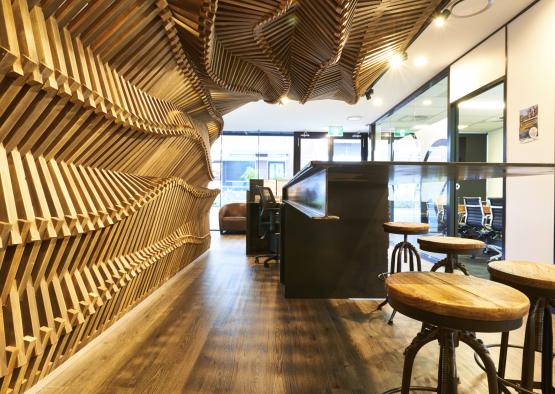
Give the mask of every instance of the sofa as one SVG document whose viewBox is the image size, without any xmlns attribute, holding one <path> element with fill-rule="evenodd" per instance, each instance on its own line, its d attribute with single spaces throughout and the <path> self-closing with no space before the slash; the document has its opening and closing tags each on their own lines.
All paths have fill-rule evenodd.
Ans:
<svg viewBox="0 0 555 394">
<path fill-rule="evenodd" d="M 246 233 L 246 203 L 230 203 L 222 206 L 219 211 L 219 223 L 220 233 L 223 234 L 225 230 L 225 232 L 235 232 Z"/>
</svg>

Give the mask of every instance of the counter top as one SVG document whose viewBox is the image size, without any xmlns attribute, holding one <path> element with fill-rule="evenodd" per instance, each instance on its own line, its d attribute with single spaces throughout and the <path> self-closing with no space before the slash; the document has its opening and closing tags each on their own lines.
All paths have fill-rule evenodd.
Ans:
<svg viewBox="0 0 555 394">
<path fill-rule="evenodd" d="M 527 176 L 555 174 L 555 164 L 551 163 L 469 163 L 455 162 L 449 163 L 439 162 L 335 162 L 312 161 L 291 179 L 284 187 L 284 189 L 324 169 L 334 180 L 345 179 L 359 179 L 378 184 L 391 184 L 437 182 L 452 180 L 461 181 L 494 178 Z"/>
</svg>

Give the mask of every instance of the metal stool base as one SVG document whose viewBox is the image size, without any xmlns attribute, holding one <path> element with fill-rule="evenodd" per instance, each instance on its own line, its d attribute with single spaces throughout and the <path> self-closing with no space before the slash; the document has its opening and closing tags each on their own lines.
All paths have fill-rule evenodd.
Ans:
<svg viewBox="0 0 555 394">
<path fill-rule="evenodd" d="M 386 391 L 385 393 L 395 393 L 400 392 L 404 394 L 408 394 L 410 390 L 434 391 L 440 393 L 456 393 L 457 389 L 458 379 L 456 369 L 456 356 L 455 349 L 461 341 L 472 348 L 482 361 L 487 374 L 489 394 L 498 394 L 497 372 L 488 350 L 481 340 L 477 339 L 474 332 L 456 330 L 426 325 L 423 325 L 422 329 L 405 350 L 405 357 L 403 369 L 402 385 L 400 389 L 397 388 Z M 438 385 L 436 388 L 423 386 L 422 388 L 416 388 L 419 386 L 410 386 L 412 374 L 412 369 L 416 355 L 421 348 L 434 340 L 438 340 L 440 347 L 440 355 L 438 367 Z"/>
<path fill-rule="evenodd" d="M 512 345 L 508 343 L 509 337 L 509 333 L 505 331 L 502 335 L 502 340 L 501 344 L 497 344 L 487 345 L 487 347 L 500 347 L 499 365 L 497 374 L 501 389 L 505 393 L 509 393 L 508 389 L 504 386 L 508 386 L 522 393 L 533 393 L 533 389 L 541 389 L 543 394 L 551 394 L 555 393 L 552 378 L 553 361 L 555 357 L 553 353 L 551 316 L 550 305 L 553 306 L 553 302 L 544 297 L 531 297 L 531 303 L 526 326 L 525 341 L 524 346 Z M 523 350 L 521 376 L 521 380 L 504 378 L 505 373 L 507 354 L 508 348 L 519 348 Z M 538 382 L 533 380 L 535 364 L 535 352 L 541 350 L 542 354 L 542 381 Z M 542 330 L 541 341 L 541 348 L 536 333 L 538 317 L 544 320 L 540 321 Z M 483 365 L 478 362 L 475 355 L 474 357 L 479 367 L 483 369 Z"/>
<path fill-rule="evenodd" d="M 457 269 L 463 272 L 466 276 L 470 276 L 469 275 L 468 271 L 462 262 L 461 264 L 454 255 L 448 254 L 447 257 L 434 264 L 432 268 L 431 267 L 431 272 L 435 272 L 440 268 L 445 268 L 445 272 L 452 273 Z"/>
<path fill-rule="evenodd" d="M 386 278 L 391 274 L 402 271 L 402 264 L 409 263 L 409 269 L 411 272 L 415 270 L 415 262 L 417 271 L 421 272 L 421 259 L 418 252 L 415 247 L 415 246 L 408 242 L 408 235 L 404 234 L 403 240 L 395 245 L 392 253 L 389 272 L 385 272 L 378 275 L 378 279 L 385 281 Z M 389 303 L 387 296 L 385 299 L 374 311 L 382 310 L 383 306 Z M 393 319 L 396 313 L 394 309 L 387 323 L 391 326 L 393 323 Z"/>
</svg>

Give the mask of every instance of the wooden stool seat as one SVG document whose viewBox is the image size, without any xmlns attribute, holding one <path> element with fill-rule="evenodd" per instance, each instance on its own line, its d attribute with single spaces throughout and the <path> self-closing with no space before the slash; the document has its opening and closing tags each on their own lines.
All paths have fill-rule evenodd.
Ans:
<svg viewBox="0 0 555 394">
<path fill-rule="evenodd" d="M 478 240 L 465 238 L 444 236 L 426 236 L 418 238 L 418 242 L 422 250 L 433 252 L 451 254 L 472 254 L 474 251 L 485 248 L 485 243 Z"/>
<path fill-rule="evenodd" d="M 416 270 L 421 272 L 421 259 L 418 251 L 415 246 L 408 241 L 408 235 L 412 235 L 428 233 L 429 229 L 429 225 L 425 223 L 397 222 L 385 222 L 383 226 L 385 233 L 398 234 L 403 235 L 403 240 L 395 245 L 392 252 L 389 272 L 380 273 L 377 278 L 382 279 L 393 273 L 402 271 L 402 263 L 409 263 L 409 270 L 412 271 Z M 387 297 L 375 310 L 379 310 L 388 303 Z M 396 311 L 394 310 L 389 319 L 387 324 L 392 324 Z"/>
<path fill-rule="evenodd" d="M 469 330 L 499 332 L 501 327 L 507 326 L 507 331 L 520 326 L 523 316 L 527 313 L 529 306 L 529 300 L 524 294 L 517 290 L 502 284 L 479 278 L 445 273 L 436 273 L 408 272 L 394 274 L 386 279 L 386 285 L 388 296 L 392 305 L 401 312 L 415 319 L 442 326 L 458 329 Z"/>
<path fill-rule="evenodd" d="M 426 223 L 397 222 L 396 222 L 387 222 L 383 224 L 384 232 L 395 234 L 410 235 L 423 234 L 428 233 L 429 229 L 429 225 Z"/>
<path fill-rule="evenodd" d="M 461 342 L 473 349 L 477 357 L 482 361 L 487 377 L 489 394 L 499 394 L 498 378 L 495 366 L 486 347 L 476 336 L 476 332 L 506 332 L 519 328 L 529 306 L 528 298 L 523 293 L 506 285 L 474 277 L 444 273 L 403 272 L 391 275 L 385 281 L 390 304 L 398 311 L 423 323 L 422 328 L 404 352 L 402 387 L 384 392 L 388 394 L 398 393 L 407 394 L 412 390 L 431 391 L 439 393 L 456 393 L 458 381 L 456 365 L 456 349 Z M 438 387 L 411 386 L 411 381 L 413 365 L 419 350 L 427 344 L 435 341 L 439 342 L 440 354 L 438 365 Z"/>
<path fill-rule="evenodd" d="M 555 393 L 555 388 L 553 384 L 553 333 L 551 308 L 555 306 L 555 265 L 548 263 L 540 263 L 516 260 L 489 262 L 488 267 L 492 280 L 508 285 L 525 293 L 530 298 L 530 307 L 526 324 L 520 380 L 504 380 L 518 385 L 529 391 L 535 388 L 541 388 L 543 394 Z M 516 347 L 509 344 L 509 332 L 503 332 L 500 346 L 499 371 L 499 377 L 504 378 L 508 347 Z M 535 351 L 541 351 L 542 355 L 541 382 L 534 382 Z"/>
<path fill-rule="evenodd" d="M 540 263 L 518 260 L 494 261 L 488 264 L 488 270 L 494 280 L 501 282 L 520 289 L 534 289 L 544 293 L 549 298 L 555 298 L 555 265 L 548 263 Z"/>
</svg>

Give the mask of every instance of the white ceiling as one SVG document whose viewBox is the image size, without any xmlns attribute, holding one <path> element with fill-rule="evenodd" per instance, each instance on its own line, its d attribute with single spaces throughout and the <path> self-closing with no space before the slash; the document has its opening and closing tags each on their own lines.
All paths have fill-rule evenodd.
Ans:
<svg viewBox="0 0 555 394">
<path fill-rule="evenodd" d="M 367 124 L 372 122 L 442 70 L 464 53 L 500 27 L 534 0 L 497 0 L 489 10 L 475 17 L 464 19 L 450 17 L 443 28 L 438 28 L 432 23 L 408 49 L 408 60 L 399 70 L 389 70 L 375 86 L 372 101 L 367 101 L 363 96 L 356 105 L 350 105 L 340 101 L 330 100 L 313 101 L 302 105 L 297 102 L 291 102 L 284 106 L 268 104 L 262 101 L 247 104 L 224 116 L 224 130 L 243 131 L 303 131 L 325 131 L 329 125 L 342 125 L 346 131 L 368 131 Z M 425 56 L 428 60 L 428 65 L 417 67 L 411 62 L 419 56 Z M 362 116 L 361 121 L 348 121 L 347 117 L 354 115 Z"/>
</svg>

